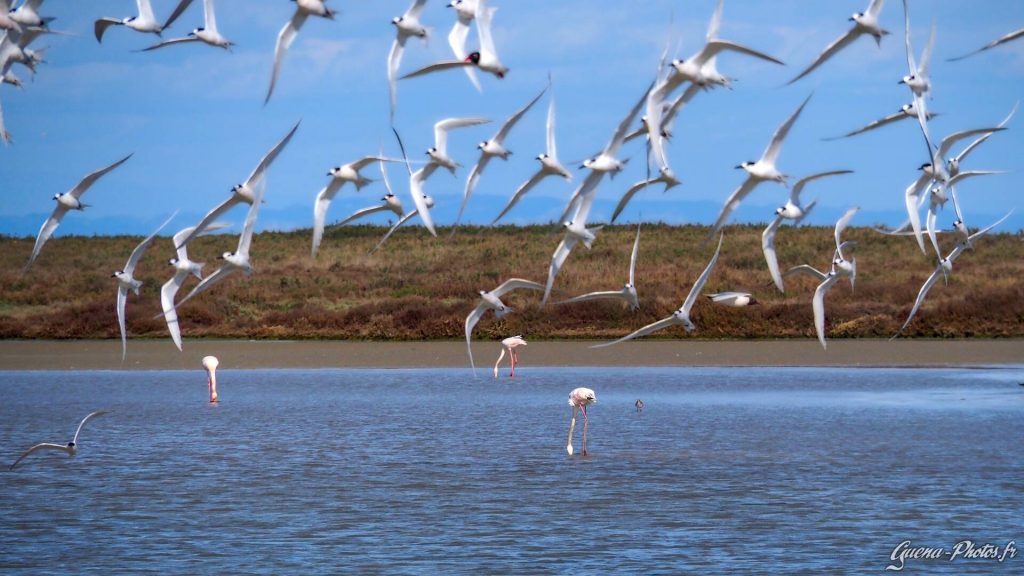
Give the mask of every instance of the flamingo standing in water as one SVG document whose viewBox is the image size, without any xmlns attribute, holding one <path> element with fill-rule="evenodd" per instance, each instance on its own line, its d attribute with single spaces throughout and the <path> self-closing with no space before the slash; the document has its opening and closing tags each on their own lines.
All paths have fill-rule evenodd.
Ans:
<svg viewBox="0 0 1024 576">
<path fill-rule="evenodd" d="M 596 397 L 593 390 L 581 387 L 575 389 L 570 393 L 568 401 L 573 410 L 566 449 L 569 455 L 572 456 L 574 452 L 572 444 L 572 438 L 576 422 L 577 412 L 582 411 L 584 417 L 583 444 L 581 455 L 587 456 L 586 441 L 586 437 L 588 425 L 587 411 L 586 407 L 591 404 L 596 403 Z"/>
<path fill-rule="evenodd" d="M 510 358 L 511 371 L 509 377 L 514 377 L 515 366 L 518 362 L 518 355 L 515 349 L 520 346 L 526 346 L 527 342 L 523 339 L 521 335 L 509 337 L 502 340 L 502 349 L 494 367 L 494 377 L 497 378 L 499 373 L 499 366 L 507 351 Z"/>
<path fill-rule="evenodd" d="M 207 356 L 202 359 L 202 363 L 208 374 L 209 403 L 218 403 L 218 397 L 216 387 L 216 369 L 219 364 L 219 360 L 214 356 Z"/>
</svg>

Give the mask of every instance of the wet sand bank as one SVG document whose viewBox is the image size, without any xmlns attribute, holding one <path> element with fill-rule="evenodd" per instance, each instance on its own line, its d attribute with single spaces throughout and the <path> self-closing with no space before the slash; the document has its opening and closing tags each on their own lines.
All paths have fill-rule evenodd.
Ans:
<svg viewBox="0 0 1024 576">
<path fill-rule="evenodd" d="M 814 340 L 719 341 L 663 340 L 626 343 L 598 350 L 588 347 L 599 341 L 535 341 L 520 349 L 521 366 L 802 366 L 917 367 L 972 366 L 1024 364 L 1024 340 L 831 340 L 826 351 Z M 222 368 L 404 368 L 469 367 L 465 342 L 266 341 L 202 340 L 188 342 L 181 353 L 168 341 L 129 341 L 127 358 L 122 364 L 120 340 L 94 340 L 50 341 L 0 341 L 0 370 L 114 370 L 199 369 L 202 356 L 218 355 Z M 473 353 L 478 369 L 490 369 L 500 351 L 500 342 L 473 342 Z"/>
</svg>

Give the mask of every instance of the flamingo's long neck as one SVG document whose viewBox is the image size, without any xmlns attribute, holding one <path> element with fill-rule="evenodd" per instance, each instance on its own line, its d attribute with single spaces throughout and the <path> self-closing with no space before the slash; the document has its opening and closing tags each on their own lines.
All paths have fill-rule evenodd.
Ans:
<svg viewBox="0 0 1024 576">
<path fill-rule="evenodd" d="M 215 373 L 211 371 L 208 378 L 209 401 L 212 403 L 218 402 L 218 397 L 216 389 L 216 378 Z"/>
<path fill-rule="evenodd" d="M 567 446 L 566 448 L 569 455 L 572 456 L 573 452 L 572 439 L 576 422 L 576 418 L 579 408 L 574 405 L 573 408 L 573 413 L 571 421 L 568 435 Z"/>
<path fill-rule="evenodd" d="M 493 372 L 495 378 L 497 378 L 499 374 L 499 367 L 502 360 L 506 352 L 506 348 L 502 347 L 500 354 L 495 364 Z M 511 358 L 511 353 L 510 356 Z"/>
</svg>

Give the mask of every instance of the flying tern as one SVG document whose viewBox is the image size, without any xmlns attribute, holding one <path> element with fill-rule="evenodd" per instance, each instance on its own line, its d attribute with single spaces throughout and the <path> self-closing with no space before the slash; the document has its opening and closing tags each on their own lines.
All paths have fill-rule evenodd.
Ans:
<svg viewBox="0 0 1024 576">
<path fill-rule="evenodd" d="M 144 49 L 143 51 L 149 51 L 171 45 L 184 43 L 201 42 L 214 47 L 222 48 L 229 51 L 234 44 L 220 34 L 217 28 L 214 6 L 214 0 L 204 0 L 204 26 L 193 30 L 184 37 L 165 40 L 159 43 Z M 164 24 L 163 28 L 167 28 L 176 16 L 173 13 L 171 18 Z M 183 0 L 182 4 L 188 4 L 193 0 Z"/>
<path fill-rule="evenodd" d="M 759 160 L 744 162 L 734 168 L 746 170 L 748 175 L 742 184 L 730 195 L 710 231 L 708 239 L 717 233 L 746 196 L 760 183 L 764 181 L 772 181 L 784 183 L 787 177 L 777 169 L 776 162 L 784 141 L 790 129 L 810 99 L 809 95 L 798 108 L 775 132 L 772 139 Z"/>
<path fill-rule="evenodd" d="M 133 156 L 130 154 L 108 166 L 87 175 L 73 188 L 67 192 L 57 194 L 52 198 L 58 203 L 50 216 L 43 224 L 38 234 L 30 257 L 24 269 L 26 273 L 32 265 L 46 241 L 50 238 L 68 210 L 84 210 L 88 205 L 81 203 L 80 198 L 99 178 L 116 168 Z"/>
<path fill-rule="evenodd" d="M 134 271 L 143 254 L 153 242 L 157 235 L 174 217 L 177 213 L 173 214 L 150 235 L 137 245 L 122 269 L 115 272 L 110 276 L 117 279 L 118 289 L 116 304 L 116 308 L 122 343 L 122 362 L 126 357 L 126 331 L 125 312 L 128 290 L 133 291 L 138 297 L 142 282 L 133 277 Z"/>
<path fill-rule="evenodd" d="M 203 219 L 196 225 L 191 233 L 178 246 L 185 245 L 198 235 L 215 220 L 235 206 L 243 203 L 251 205 L 255 200 L 255 189 L 263 184 L 268 168 L 287 144 L 295 133 L 301 121 L 296 123 L 293 127 L 261 160 L 244 183 L 235 185 L 231 190 L 232 195 L 205 215 Z"/>
<path fill-rule="evenodd" d="M 695 54 L 685 60 L 675 59 L 670 63 L 675 72 L 668 80 L 672 86 L 678 86 L 687 81 L 700 86 L 705 86 L 709 84 L 709 78 L 705 76 L 706 65 L 721 52 L 729 51 L 747 55 L 780 65 L 785 63 L 769 55 L 741 45 L 736 43 L 718 38 L 718 30 L 720 26 L 722 11 L 724 0 L 719 0 L 709 26 L 704 46 Z M 725 83 L 724 79 L 718 74 L 715 83 Z"/>
<path fill-rule="evenodd" d="M 946 61 L 957 61 L 990 49 L 1006 43 L 1010 42 L 1019 38 L 1024 37 L 1024 28 L 1020 28 L 1005 35 L 974 51 L 967 54 L 949 59 Z"/>
<path fill-rule="evenodd" d="M 826 47 L 810 65 L 787 84 L 791 84 L 803 78 L 841 50 L 852 43 L 860 36 L 864 34 L 870 34 L 879 46 L 882 36 L 890 34 L 890 32 L 881 28 L 878 17 L 885 0 L 872 0 L 865 12 L 853 14 L 849 20 L 855 22 L 849 30 Z"/>
<path fill-rule="evenodd" d="M 942 258 L 931 274 L 921 287 L 910 313 L 906 321 L 892 338 L 898 337 L 910 323 L 930 290 L 938 280 L 940 276 L 947 276 L 951 271 L 955 260 L 969 247 L 970 243 L 987 233 L 1008 218 L 1012 210 L 1002 218 L 991 225 L 970 235 L 967 242 L 959 242 L 956 246 L 946 257 Z"/>
<path fill-rule="evenodd" d="M 466 59 L 467 55 L 465 48 L 470 26 L 475 18 L 477 0 L 453 0 L 446 5 L 450 8 L 454 8 L 456 13 L 456 21 L 448 36 L 448 41 L 456 60 L 462 61 Z M 474 67 L 464 67 L 465 72 L 478 92 L 482 90 Z"/>
<path fill-rule="evenodd" d="M 859 210 L 859 208 L 851 208 L 837 221 L 834 232 L 836 247 L 829 272 L 823 273 L 808 265 L 802 265 L 790 269 L 784 276 L 788 276 L 796 273 L 807 273 L 819 279 L 821 283 L 816 288 L 812 303 L 816 333 L 823 348 L 827 348 L 824 332 L 825 313 L 824 308 L 824 297 L 834 284 L 843 277 L 850 278 L 851 291 L 854 287 L 857 269 L 856 258 L 848 260 L 843 253 L 843 248 L 853 246 L 853 242 L 841 242 L 841 236 L 851 220 Z"/>
<path fill-rule="evenodd" d="M 835 137 L 823 138 L 823 140 L 828 141 L 852 137 L 901 120 L 909 118 L 917 118 L 918 114 L 918 110 L 912 103 L 903 105 L 900 110 L 894 113 L 875 121 L 871 122 L 863 127 L 840 136 Z M 928 121 L 940 114 L 928 111 L 927 115 Z"/>
<path fill-rule="evenodd" d="M 512 152 L 504 147 L 504 142 L 511 130 L 527 112 L 531 109 L 547 90 L 546 87 L 527 104 L 510 116 L 491 139 L 483 141 L 477 146 L 480 151 L 480 156 L 478 161 L 471 170 L 464 189 L 464 194 L 457 217 L 453 225 L 452 234 L 456 227 L 459 223 L 473 191 L 482 173 L 491 159 L 497 157 L 507 161 Z"/>
<path fill-rule="evenodd" d="M 751 305 L 756 305 L 760 303 L 750 293 L 742 292 L 730 291 L 726 292 L 717 293 L 705 295 L 709 300 L 716 304 L 728 307 L 745 307 Z"/>
<path fill-rule="evenodd" d="M 775 247 L 775 234 L 785 220 L 792 220 L 794 226 L 799 225 L 805 217 L 809 214 L 816 204 L 815 200 L 805 205 L 800 202 L 800 195 L 805 185 L 815 180 L 825 177 L 852 173 L 852 170 L 835 170 L 815 174 L 802 178 L 795 183 L 790 192 L 789 198 L 786 204 L 776 210 L 774 219 L 762 233 L 762 249 L 765 256 L 769 271 L 776 286 L 781 292 L 785 292 L 783 280 L 779 269 Z"/>
<path fill-rule="evenodd" d="M 687 333 L 692 333 L 696 328 L 690 318 L 690 313 L 708 278 L 713 270 L 719 256 L 724 234 L 722 234 L 715 252 L 707 266 L 692 287 L 681 307 L 666 318 L 650 324 L 641 328 L 626 336 L 611 342 L 591 346 L 591 348 L 599 348 L 609 346 L 649 334 L 662 329 L 679 324 L 683 325 Z"/>
<path fill-rule="evenodd" d="M 428 29 L 420 23 L 419 17 L 427 0 L 414 0 L 410 6 L 402 16 L 393 18 L 391 22 L 396 27 L 396 36 L 388 56 L 388 73 L 390 108 L 390 117 L 393 123 L 397 94 L 397 74 L 408 38 L 415 37 L 426 39 L 428 35 Z"/>
<path fill-rule="evenodd" d="M 571 197 L 558 221 L 568 225 L 570 217 L 574 212 L 579 212 L 581 202 L 585 197 L 596 194 L 596 190 L 604 174 L 609 173 L 613 175 L 624 169 L 627 160 L 619 160 L 617 157 L 629 128 L 640 109 L 645 103 L 647 99 L 647 94 L 653 86 L 649 86 L 642 96 L 619 124 L 604 149 L 597 155 L 583 161 L 579 169 L 589 168 L 590 172 Z M 575 216 L 573 222 L 579 219 Z"/>
<path fill-rule="evenodd" d="M 404 214 L 387 232 L 378 243 L 369 253 L 372 254 L 381 248 L 381 247 L 397 229 L 414 217 L 420 215 L 420 209 L 416 208 L 411 211 Z M 417 205 L 423 204 L 425 212 L 429 214 L 428 209 L 434 207 L 434 202 L 433 198 L 421 193 L 421 201 Z"/>
<path fill-rule="evenodd" d="M 447 149 L 447 145 L 448 131 L 459 128 L 489 123 L 491 120 L 484 118 L 448 118 L 437 122 L 434 126 L 435 145 L 426 152 L 429 157 L 432 164 L 446 168 L 454 175 L 456 167 L 461 166 L 460 164 L 448 156 Z"/>
<path fill-rule="evenodd" d="M 490 291 L 479 290 L 481 300 L 471 313 L 465 319 L 465 334 L 467 346 L 467 352 L 475 375 L 475 365 L 473 358 L 471 343 L 471 335 L 474 328 L 484 314 L 489 310 L 494 310 L 496 317 L 500 318 L 511 312 L 512 308 L 505 305 L 500 298 L 507 293 L 516 289 L 543 290 L 543 286 L 539 283 L 519 278 L 511 278 Z"/>
<path fill-rule="evenodd" d="M 944 206 L 952 196 L 954 200 L 954 208 L 956 215 L 956 220 L 953 227 L 969 243 L 967 232 L 959 202 L 955 194 L 955 184 L 965 179 L 977 176 L 1000 174 L 1003 172 L 997 171 L 978 170 L 976 171 L 960 171 L 945 183 L 939 183 L 931 188 L 928 197 L 928 210 L 925 228 L 935 250 L 937 258 L 942 258 L 936 235 L 937 215 L 938 210 Z M 946 195 L 947 189 L 951 195 Z"/>
<path fill-rule="evenodd" d="M 23 459 L 36 452 L 43 449 L 52 450 L 58 450 L 67 453 L 69 457 L 74 457 L 78 451 L 78 439 L 84 425 L 90 420 L 95 417 L 109 413 L 109 410 L 101 410 L 90 413 L 82 419 L 72 440 L 66 444 L 40 443 L 33 446 L 26 451 L 9 467 L 12 471 Z"/>
<path fill-rule="evenodd" d="M 930 188 L 929 183 L 936 181 L 944 185 L 951 179 L 943 159 L 955 143 L 966 138 L 1005 130 L 1005 127 L 992 127 L 960 131 L 946 136 L 941 142 L 931 157 L 932 162 L 923 164 L 919 168 L 921 175 L 906 188 L 904 197 L 910 223 L 922 253 L 927 253 L 921 228 L 920 217 L 918 213 L 919 207 L 926 198 L 921 195 Z M 959 169 L 959 162 L 955 162 L 957 169 Z"/>
<path fill-rule="evenodd" d="M 930 158 L 933 146 L 928 127 L 927 98 L 930 94 L 931 86 L 927 70 L 930 60 L 935 38 L 935 24 L 933 23 L 929 40 L 922 54 L 922 61 L 919 67 L 915 60 L 911 39 L 911 30 L 908 4 L 907 0 L 903 0 L 905 27 L 905 50 L 909 72 L 909 75 L 903 77 L 899 83 L 906 85 L 912 91 L 914 107 L 920 112 L 916 115 Z"/>
<path fill-rule="evenodd" d="M 399 79 L 412 78 L 435 72 L 459 68 L 476 68 L 492 74 L 498 78 L 503 78 L 510 71 L 499 59 L 496 52 L 491 32 L 492 20 L 497 8 L 487 6 L 485 0 L 476 0 L 477 2 L 474 13 L 480 45 L 479 51 L 468 54 L 465 58 L 438 62 L 419 69 L 403 76 Z"/>
<path fill-rule="evenodd" d="M 179 231 L 173 237 L 177 256 L 167 261 L 175 270 L 174 276 L 167 281 L 161 288 L 161 299 L 162 315 L 166 323 L 173 342 L 181 352 L 182 344 L 179 324 L 174 299 L 178 291 L 190 275 L 202 280 L 202 269 L 206 263 L 190 261 L 187 252 L 187 246 L 181 244 L 182 240 L 193 232 L 194 226 Z M 224 228 L 228 225 L 215 222 L 206 228 L 201 234 L 207 234 Z"/>
<path fill-rule="evenodd" d="M 572 216 L 562 223 L 565 232 L 552 257 L 547 280 L 542 301 L 542 305 L 546 303 L 550 295 L 555 278 L 574 247 L 581 241 L 589 251 L 598 232 L 602 229 L 602 225 L 587 228 L 587 221 L 596 193 L 597 186 L 605 172 L 592 171 L 583 182 L 578 190 L 578 200 L 570 203 Z"/>
<path fill-rule="evenodd" d="M 122 18 L 104 17 L 95 21 L 94 26 L 94 30 L 95 36 L 98 42 L 102 42 L 102 38 L 106 30 L 112 26 L 125 26 L 133 30 L 144 33 L 153 33 L 159 36 L 162 30 L 162 27 L 155 17 L 151 5 L 150 0 L 137 0 L 138 16 Z"/>
<path fill-rule="evenodd" d="M 538 170 L 516 190 L 505 207 L 492 222 L 492 224 L 497 222 L 515 206 L 527 192 L 548 176 L 561 176 L 568 181 L 572 179 L 571 173 L 559 162 L 555 137 L 555 102 L 553 94 L 550 99 L 546 127 L 546 152 L 535 157 L 540 163 Z"/>
<path fill-rule="evenodd" d="M 602 299 L 620 299 L 626 302 L 630 306 L 631 310 L 638 310 L 640 306 L 637 293 L 635 286 L 635 272 L 637 260 L 640 237 L 640 225 L 638 224 L 631 255 L 628 281 L 621 290 L 609 291 L 600 291 L 583 294 L 558 303 L 559 304 L 566 304 L 587 301 Z"/>
<path fill-rule="evenodd" d="M 361 175 L 360 170 L 373 163 L 396 162 L 402 162 L 399 160 L 379 156 L 367 156 L 350 163 L 332 168 L 327 174 L 331 179 L 325 187 L 317 194 L 314 204 L 314 218 L 312 248 L 312 257 L 315 258 L 323 235 L 327 211 L 335 196 L 345 183 L 352 183 L 359 190 L 373 181 Z"/>
<path fill-rule="evenodd" d="M 224 264 L 214 272 L 205 278 L 177 303 L 175 307 L 179 307 L 195 296 L 205 291 L 235 272 L 241 271 L 248 277 L 252 275 L 254 270 L 250 262 L 250 249 L 258 212 L 265 190 L 265 180 L 261 179 L 252 187 L 252 197 L 253 201 L 249 208 L 236 250 L 232 252 L 226 252 L 217 258 L 224 260 Z M 193 229 L 192 238 L 197 234 Z"/>
<path fill-rule="evenodd" d="M 296 4 L 296 10 L 292 17 L 279 32 L 275 47 L 274 60 L 270 82 L 264 105 L 268 103 L 274 90 L 283 60 L 287 51 L 295 39 L 300 29 L 310 15 L 321 17 L 333 21 L 336 11 L 326 7 L 326 0 L 294 0 Z"/>
<path fill-rule="evenodd" d="M 663 193 L 682 183 L 670 170 L 662 169 L 657 177 L 642 180 L 635 183 L 627 189 L 614 210 L 610 220 L 613 224 L 635 194 L 649 186 L 660 183 L 664 184 Z"/>
</svg>

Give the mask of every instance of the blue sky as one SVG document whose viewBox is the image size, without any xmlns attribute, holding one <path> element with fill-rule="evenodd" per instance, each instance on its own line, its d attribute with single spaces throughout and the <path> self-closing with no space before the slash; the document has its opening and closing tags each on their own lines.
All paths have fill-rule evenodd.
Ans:
<svg viewBox="0 0 1024 576">
<path fill-rule="evenodd" d="M 132 52 L 155 42 L 157 37 L 111 27 L 100 46 L 92 35 L 92 21 L 101 16 L 131 16 L 136 10 L 132 0 L 46 1 L 41 12 L 58 18 L 51 26 L 76 36 L 49 36 L 36 43 L 49 46 L 47 61 L 23 91 L 0 86 L 5 122 L 16 142 L 0 151 L 0 233 L 33 236 L 53 207 L 52 195 L 68 190 L 85 174 L 134 151 L 134 158 L 96 184 L 84 199 L 93 208 L 68 216 L 56 234 L 146 233 L 175 210 L 182 210 L 172 228 L 196 220 L 246 177 L 264 153 L 300 118 L 303 125 L 271 169 L 259 228 L 285 230 L 311 227 L 313 199 L 327 181 L 327 169 L 378 151 L 399 154 L 389 128 L 385 63 L 394 32 L 389 20 L 406 9 L 408 1 L 328 2 L 341 13 L 335 22 L 311 18 L 302 29 L 286 60 L 274 99 L 264 108 L 276 34 L 295 8 L 287 0 L 217 0 L 218 28 L 237 45 L 233 53 L 199 45 L 174 46 L 150 53 Z M 857 173 L 808 186 L 805 199 L 820 198 L 812 223 L 830 223 L 850 205 L 863 207 L 853 225 L 897 224 L 904 218 L 903 191 L 925 158 L 917 125 L 908 120 L 849 140 L 822 142 L 898 110 L 910 93 L 896 82 L 906 73 L 901 2 L 887 0 L 880 19 L 892 33 L 878 46 L 863 37 L 799 83 L 784 85 L 848 27 L 850 14 L 866 9 L 867 0 L 726 0 L 721 36 L 779 57 L 786 67 L 729 54 L 719 57 L 719 70 L 738 79 L 734 89 L 699 94 L 681 114 L 667 155 L 684 184 L 668 192 L 641 191 L 619 221 L 711 222 L 724 200 L 746 176 L 732 167 L 758 158 L 777 126 L 813 91 L 815 95 L 787 138 L 778 165 L 794 177 L 831 169 L 853 169 Z M 673 55 L 686 58 L 700 47 L 715 0 L 625 2 L 604 0 L 494 0 L 496 49 L 511 72 L 504 80 L 482 75 L 484 91 L 478 94 L 457 70 L 400 82 L 396 124 L 413 159 L 432 145 L 432 123 L 450 116 L 487 116 L 496 122 L 452 133 L 448 152 L 465 165 L 456 179 L 441 171 L 426 183 L 435 200 L 434 221 L 442 225 L 454 221 L 466 176 L 477 157 L 476 144 L 543 88 L 550 72 L 557 101 L 559 154 L 564 162 L 584 158 L 603 147 L 615 126 L 651 81 L 674 14 Z M 956 63 L 945 62 L 1024 25 L 1024 2 L 910 0 L 915 49 L 921 51 L 933 18 L 938 27 L 933 70 L 932 135 L 997 124 L 1024 94 L 1024 40 Z M 959 187 L 968 223 L 979 227 L 1022 204 L 1018 175 L 1024 143 L 1019 117 L 971 156 L 968 168 L 1009 170 L 1011 174 L 975 179 Z M 509 162 L 492 161 L 471 200 L 464 222 L 489 223 L 517 186 L 533 172 L 544 144 L 545 98 L 520 122 L 505 143 L 514 153 Z M 435 32 L 429 43 L 409 42 L 402 72 L 450 56 L 446 38 L 454 17 L 445 0 L 429 0 L 421 19 Z M 521 224 L 556 219 L 575 183 L 546 179 L 504 221 Z M 621 153 L 633 159 L 626 172 L 600 186 L 592 220 L 606 220 L 626 187 L 645 176 L 639 140 Z M 745 202 L 732 221 L 765 222 L 788 195 L 783 186 L 762 184 Z M 384 191 L 379 182 L 358 192 L 346 186 L 330 208 L 329 222 L 377 202 Z M 184 35 L 202 22 L 202 0 L 198 0 L 164 36 Z M 411 206 L 404 168 L 394 166 L 390 177 L 405 206 Z M 177 0 L 152 0 L 159 20 L 165 18 Z M 1024 228 L 1024 210 L 1019 209 L 1003 230 Z M 240 226 L 245 210 L 236 207 L 226 218 Z M 948 227 L 953 218 L 951 205 L 939 222 Z"/>
</svg>

